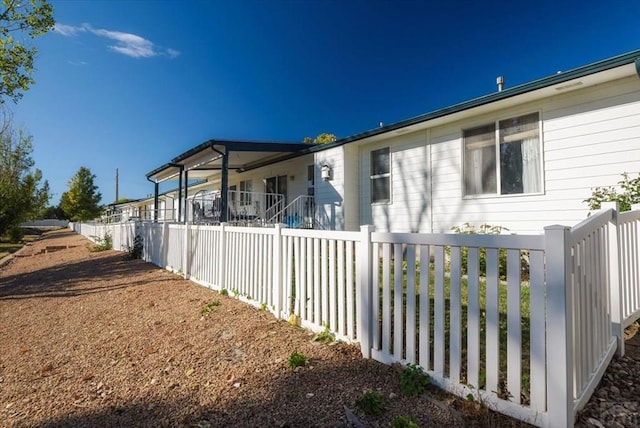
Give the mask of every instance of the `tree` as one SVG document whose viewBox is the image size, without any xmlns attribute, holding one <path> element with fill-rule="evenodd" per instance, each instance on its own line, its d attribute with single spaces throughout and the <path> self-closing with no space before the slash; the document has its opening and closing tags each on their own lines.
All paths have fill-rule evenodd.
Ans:
<svg viewBox="0 0 640 428">
<path fill-rule="evenodd" d="M 303 139 L 303 143 L 310 144 L 324 144 L 333 142 L 337 140 L 337 138 L 334 134 L 326 133 L 321 133 L 313 139 L 312 138 L 307 136 Z"/>
<path fill-rule="evenodd" d="M 34 70 L 34 59 L 38 50 L 33 46 L 29 46 L 21 40 L 27 37 L 32 39 L 44 34 L 52 29 L 55 23 L 53 16 L 53 7 L 45 0 L 1 0 L 0 5 L 0 104 L 4 103 L 6 96 L 16 102 L 22 97 L 22 92 L 28 90 L 31 85 L 35 83 L 32 74 Z"/>
<path fill-rule="evenodd" d="M 97 218 L 101 213 L 101 208 L 99 204 L 101 200 L 101 193 L 97 191 L 98 187 L 93 183 L 96 176 L 91 173 L 89 169 L 83 166 L 77 172 L 68 183 L 69 190 L 61 195 L 60 207 L 68 219 L 72 221 L 85 221 Z"/>
<path fill-rule="evenodd" d="M 14 131 L 9 120 L 5 122 L 0 134 L 0 234 L 4 234 L 10 228 L 19 225 L 22 221 L 39 218 L 43 214 L 50 199 L 49 185 L 46 180 L 42 183 L 42 172 L 37 169 L 33 170 L 34 164 L 31 154 L 33 149 L 31 136 L 26 134 L 23 130 Z"/>
</svg>

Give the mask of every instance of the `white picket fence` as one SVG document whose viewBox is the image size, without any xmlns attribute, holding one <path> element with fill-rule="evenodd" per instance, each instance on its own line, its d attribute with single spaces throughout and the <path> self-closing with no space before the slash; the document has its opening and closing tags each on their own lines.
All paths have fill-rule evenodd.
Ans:
<svg viewBox="0 0 640 428">
<path fill-rule="evenodd" d="M 328 328 L 339 339 L 360 344 L 363 356 L 387 363 L 397 362 L 419 364 L 439 386 L 462 397 L 471 397 L 501 412 L 538 426 L 561 427 L 572 426 L 577 412 L 586 404 L 615 353 L 624 354 L 623 329 L 640 317 L 640 210 L 620 214 L 614 209 L 604 209 L 574 227 L 549 226 L 542 235 L 476 235 L 380 233 L 365 225 L 359 232 L 340 232 L 282 228 L 253 228 L 160 223 L 144 223 L 97 226 L 73 223 L 70 228 L 88 237 L 111 233 L 116 250 L 131 247 L 136 233 L 144 239 L 143 259 L 178 273 L 198 283 L 217 290 L 225 289 L 245 302 L 270 310 L 283 320 L 295 315 L 302 325 L 317 332 Z M 462 261 L 466 254 L 466 276 Z"/>
</svg>

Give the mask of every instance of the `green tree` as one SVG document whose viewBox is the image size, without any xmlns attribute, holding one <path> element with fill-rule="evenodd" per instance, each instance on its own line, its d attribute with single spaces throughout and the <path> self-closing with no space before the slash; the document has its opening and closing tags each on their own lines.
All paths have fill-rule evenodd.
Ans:
<svg viewBox="0 0 640 428">
<path fill-rule="evenodd" d="M 101 208 L 99 204 L 101 200 L 101 194 L 98 190 L 98 187 L 93 183 L 96 176 L 91 173 L 89 169 L 83 166 L 77 172 L 68 183 L 69 190 L 61 195 L 60 207 L 66 216 L 70 221 L 85 221 L 97 218 L 101 213 Z"/>
<path fill-rule="evenodd" d="M 36 47 L 27 45 L 25 39 L 31 39 L 44 34 L 52 29 L 55 23 L 53 16 L 53 7 L 45 0 L 1 0 L 0 5 L 0 104 L 4 103 L 6 97 L 16 102 L 21 98 L 22 92 L 28 90 L 35 82 L 32 76 L 34 69 L 34 59 L 37 53 Z"/>
<path fill-rule="evenodd" d="M 31 155 L 33 149 L 32 137 L 21 130 L 15 131 L 11 125 L 10 121 L 5 121 L 0 134 L 0 235 L 5 233 L 8 229 L 26 220 L 36 219 L 43 214 L 50 199 L 49 185 L 47 181 L 42 182 L 42 174 L 40 170 L 34 168 L 34 162 Z"/>
<path fill-rule="evenodd" d="M 324 144 L 336 141 L 337 137 L 333 134 L 329 133 L 321 133 L 313 139 L 312 138 L 307 136 L 303 139 L 303 143 L 310 144 Z"/>
</svg>

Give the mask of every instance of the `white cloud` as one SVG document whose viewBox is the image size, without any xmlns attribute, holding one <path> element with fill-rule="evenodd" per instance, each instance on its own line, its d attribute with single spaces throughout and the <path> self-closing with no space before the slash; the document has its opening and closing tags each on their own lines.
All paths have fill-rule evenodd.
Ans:
<svg viewBox="0 0 640 428">
<path fill-rule="evenodd" d="M 83 29 L 85 28 L 68 25 L 57 23 L 55 23 L 53 30 L 55 32 L 64 36 L 71 37 L 69 36 L 74 36 L 79 32 L 86 31 Z"/>
<path fill-rule="evenodd" d="M 174 58 L 181 54 L 179 51 L 170 48 L 166 49 L 159 48 L 151 41 L 135 34 L 103 29 L 96 29 L 86 22 L 80 26 L 74 26 L 57 23 L 54 28 L 54 32 L 67 37 L 72 37 L 84 32 L 88 32 L 100 37 L 107 38 L 116 42 L 112 45 L 108 45 L 108 48 L 113 51 L 134 58 L 148 58 L 158 56 L 167 56 L 170 58 Z"/>
</svg>

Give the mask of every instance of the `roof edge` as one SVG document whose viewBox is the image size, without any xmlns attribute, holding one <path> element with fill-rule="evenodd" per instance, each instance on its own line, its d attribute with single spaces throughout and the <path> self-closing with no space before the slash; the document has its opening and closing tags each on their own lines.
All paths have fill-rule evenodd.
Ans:
<svg viewBox="0 0 640 428">
<path fill-rule="evenodd" d="M 456 104 L 381 127 L 349 136 L 330 143 L 312 146 L 307 152 L 315 152 L 339 146 L 423 122 L 478 107 L 550 86 L 629 64 L 635 63 L 637 73 L 640 78 L 640 49 L 582 66 L 560 73 L 538 79 L 506 89 Z"/>
</svg>

